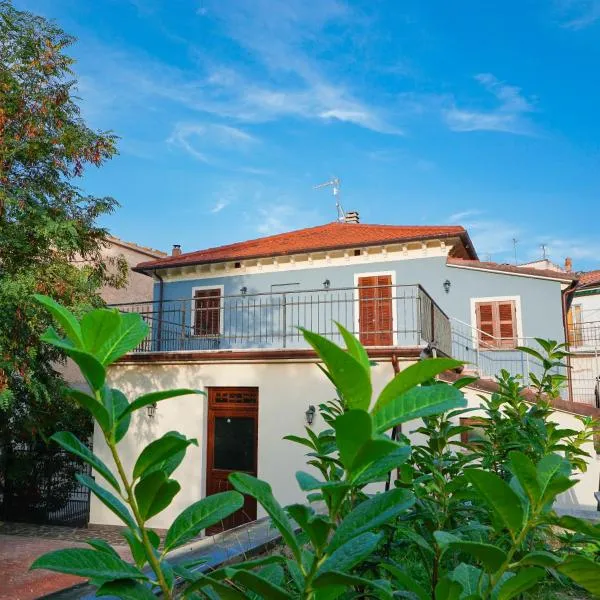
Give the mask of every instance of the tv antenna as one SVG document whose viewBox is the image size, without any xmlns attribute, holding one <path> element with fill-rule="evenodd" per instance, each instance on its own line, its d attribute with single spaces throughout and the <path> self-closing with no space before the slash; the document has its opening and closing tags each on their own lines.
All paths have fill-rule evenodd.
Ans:
<svg viewBox="0 0 600 600">
<path fill-rule="evenodd" d="M 547 245 L 545 244 L 541 244 L 540 247 L 542 251 L 542 256 L 543 260 L 546 260 L 548 258 L 547 255 Z"/>
<path fill-rule="evenodd" d="M 345 212 L 341 204 L 340 199 L 340 195 L 341 179 L 335 177 L 330 180 L 321 184 L 314 186 L 314 189 L 320 189 L 326 187 L 331 187 L 333 196 L 336 202 L 337 218 L 339 222 L 345 222 Z"/>
<path fill-rule="evenodd" d="M 517 238 L 513 238 L 512 240 L 514 248 L 514 255 L 515 265 L 518 265 L 517 252 L 518 239 Z"/>
</svg>

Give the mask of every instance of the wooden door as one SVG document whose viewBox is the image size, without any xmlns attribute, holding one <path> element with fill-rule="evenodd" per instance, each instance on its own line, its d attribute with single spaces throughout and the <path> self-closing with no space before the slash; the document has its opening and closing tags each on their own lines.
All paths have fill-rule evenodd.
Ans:
<svg viewBox="0 0 600 600">
<path fill-rule="evenodd" d="M 258 387 L 210 387 L 208 391 L 207 471 L 207 496 L 232 489 L 228 479 L 229 473 L 242 471 L 257 476 L 258 408 Z M 207 534 L 212 535 L 257 519 L 257 507 L 255 499 L 246 497 L 243 508 L 213 527 L 207 529 Z"/>
<path fill-rule="evenodd" d="M 391 275 L 374 275 L 359 278 L 358 283 L 359 305 L 359 339 L 364 346 L 393 346 L 393 320 L 392 297 L 392 280 Z"/>
</svg>

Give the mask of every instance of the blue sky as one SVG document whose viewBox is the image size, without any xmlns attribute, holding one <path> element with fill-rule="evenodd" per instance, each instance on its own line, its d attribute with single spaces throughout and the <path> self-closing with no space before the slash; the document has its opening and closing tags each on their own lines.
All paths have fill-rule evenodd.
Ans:
<svg viewBox="0 0 600 600">
<path fill-rule="evenodd" d="M 164 249 L 179 242 L 185 251 L 333 221 L 336 213 L 330 193 L 312 187 L 337 175 L 341 178 L 343 207 L 360 211 L 362 222 L 404 224 L 462 224 L 469 229 L 481 257 L 512 261 L 514 237 L 521 262 L 539 257 L 542 243 L 556 262 L 572 255 L 576 268 L 600 268 L 600 102 L 600 0 L 454 0 L 170 0 L 15 0 L 15 5 L 51 17 L 79 40 L 73 48 L 83 114 L 94 128 L 111 129 L 120 136 L 120 155 L 100 170 L 91 171 L 81 183 L 86 192 L 115 197 L 123 207 L 104 223 L 121 238 Z"/>
</svg>

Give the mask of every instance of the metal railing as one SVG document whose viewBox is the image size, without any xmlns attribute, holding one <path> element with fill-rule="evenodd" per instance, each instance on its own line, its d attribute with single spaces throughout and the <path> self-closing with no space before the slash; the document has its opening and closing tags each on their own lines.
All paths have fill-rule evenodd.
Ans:
<svg viewBox="0 0 600 600">
<path fill-rule="evenodd" d="M 518 349 L 517 346 L 528 346 L 536 349 L 540 349 L 534 338 L 523 337 L 514 340 L 515 348 L 506 348 L 506 342 L 457 319 L 451 317 L 452 337 L 452 357 L 467 363 L 467 369 L 476 373 L 479 377 L 492 379 L 504 369 L 514 376 L 523 375 L 523 385 L 530 386 L 530 372 L 538 376 L 542 374 L 543 368 L 541 362 L 529 354 Z"/>
<path fill-rule="evenodd" d="M 569 324 L 567 330 L 567 336 L 569 345 L 572 351 L 581 351 L 592 350 L 600 348 L 600 321 L 583 321 L 581 322 Z"/>
<path fill-rule="evenodd" d="M 452 342 L 449 318 L 420 285 L 387 285 L 305 290 L 289 292 L 269 292 L 238 295 L 225 295 L 207 290 L 202 292 L 200 297 L 113 305 L 123 312 L 139 312 L 150 326 L 150 335 L 133 351 L 142 352 L 197 351 L 301 348 L 308 347 L 299 328 L 305 328 L 320 334 L 337 343 L 343 343 L 335 322 L 339 322 L 369 347 L 418 347 L 430 344 L 444 354 L 451 354 Z"/>
</svg>

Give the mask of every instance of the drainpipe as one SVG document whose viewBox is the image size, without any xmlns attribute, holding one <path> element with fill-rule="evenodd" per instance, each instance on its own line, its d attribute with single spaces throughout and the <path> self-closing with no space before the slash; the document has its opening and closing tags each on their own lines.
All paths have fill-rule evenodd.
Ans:
<svg viewBox="0 0 600 600">
<path fill-rule="evenodd" d="M 163 312 L 164 294 L 164 282 L 162 276 L 155 272 L 153 274 L 159 282 L 159 308 L 158 321 L 157 344 L 157 351 L 161 351 L 162 339 Z"/>
<path fill-rule="evenodd" d="M 396 441 L 402 432 L 401 424 L 396 425 L 392 428 L 391 439 L 392 441 Z M 400 371 L 399 364 L 397 356 L 393 353 L 391 360 L 394 373 L 394 378 Z M 385 491 L 389 491 L 391 484 L 391 476 L 392 472 L 390 471 L 388 474 L 385 486 Z M 399 474 L 399 469 L 396 469 L 396 473 L 397 479 Z"/>
</svg>

